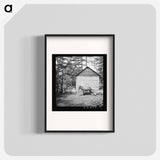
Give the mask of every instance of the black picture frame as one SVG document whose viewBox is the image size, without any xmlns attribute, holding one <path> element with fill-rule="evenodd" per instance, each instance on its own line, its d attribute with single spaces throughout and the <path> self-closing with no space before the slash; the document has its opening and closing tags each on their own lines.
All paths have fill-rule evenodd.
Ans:
<svg viewBox="0 0 160 160">
<path fill-rule="evenodd" d="M 96 132 L 94 133 L 99 132 L 97 133 L 102 132 L 112 133 L 115 132 L 115 35 L 113 34 L 45 34 L 44 37 L 44 47 L 45 45 L 44 50 L 45 48 L 44 55 L 45 55 L 44 57 L 45 63 L 44 61 L 45 65 L 45 81 L 44 79 L 45 85 L 45 99 L 44 116 L 45 124 L 44 131 L 48 133 L 59 132 Z M 47 37 L 53 37 L 51 36 L 56 36 L 60 37 L 65 36 L 73 37 L 75 36 L 79 37 L 78 36 L 94 37 L 101 36 L 99 37 L 103 36 L 106 37 L 104 36 L 112 37 L 113 39 L 113 64 L 112 62 L 113 66 L 112 67 L 113 71 L 113 75 L 112 80 L 113 78 L 113 84 L 112 89 L 113 87 L 112 94 L 112 99 L 113 109 L 112 113 L 113 129 L 111 130 L 99 130 L 101 131 L 93 130 L 47 130 L 47 117 L 46 112 L 47 108 L 46 104 L 47 96 L 47 75 L 46 77 L 47 71 L 47 61 L 46 57 L 47 51 Z"/>
</svg>

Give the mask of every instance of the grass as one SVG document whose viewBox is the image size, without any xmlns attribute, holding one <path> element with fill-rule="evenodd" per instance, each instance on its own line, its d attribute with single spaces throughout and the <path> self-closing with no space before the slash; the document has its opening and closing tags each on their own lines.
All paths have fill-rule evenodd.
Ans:
<svg viewBox="0 0 160 160">
<path fill-rule="evenodd" d="M 70 107 L 68 106 L 73 107 L 90 107 L 94 108 L 99 107 L 103 107 L 103 96 L 102 94 L 98 95 L 94 96 L 96 95 L 86 95 L 70 94 L 65 94 L 61 95 L 58 95 L 56 99 L 57 107 L 59 106 L 60 107 L 66 107 L 64 106 Z"/>
</svg>

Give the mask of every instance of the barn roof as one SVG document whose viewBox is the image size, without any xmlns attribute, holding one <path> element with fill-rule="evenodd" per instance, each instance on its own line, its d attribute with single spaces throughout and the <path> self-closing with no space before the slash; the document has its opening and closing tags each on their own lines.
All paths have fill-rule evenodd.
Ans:
<svg viewBox="0 0 160 160">
<path fill-rule="evenodd" d="M 89 67 L 87 67 L 85 68 L 76 75 L 77 76 L 101 76 L 99 74 Z"/>
</svg>

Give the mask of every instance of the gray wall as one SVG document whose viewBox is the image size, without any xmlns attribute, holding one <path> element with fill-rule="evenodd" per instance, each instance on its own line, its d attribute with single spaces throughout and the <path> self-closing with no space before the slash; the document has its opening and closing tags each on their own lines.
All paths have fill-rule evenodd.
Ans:
<svg viewBox="0 0 160 160">
<path fill-rule="evenodd" d="M 5 149 L 8 154 L 15 155 L 107 155 L 151 155 L 155 150 L 155 92 L 155 32 L 155 11 L 153 7 L 149 5 L 26 5 L 19 13 L 6 24 L 5 29 Z M 43 34 L 68 34 L 72 33 L 79 34 L 100 34 L 115 34 L 115 122 L 115 133 L 44 133 L 44 39 Z"/>
</svg>

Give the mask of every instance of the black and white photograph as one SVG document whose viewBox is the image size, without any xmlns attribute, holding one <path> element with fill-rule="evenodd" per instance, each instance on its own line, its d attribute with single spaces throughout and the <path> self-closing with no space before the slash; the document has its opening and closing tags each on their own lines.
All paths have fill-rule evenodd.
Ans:
<svg viewBox="0 0 160 160">
<path fill-rule="evenodd" d="M 107 62 L 107 54 L 56 54 L 52 54 L 52 107 L 52 111 L 107 111 L 106 90 L 106 84 L 107 76 L 106 72 Z"/>
</svg>

